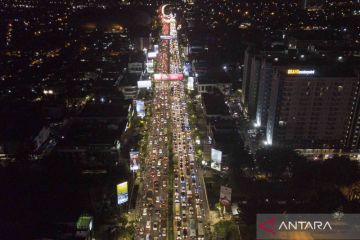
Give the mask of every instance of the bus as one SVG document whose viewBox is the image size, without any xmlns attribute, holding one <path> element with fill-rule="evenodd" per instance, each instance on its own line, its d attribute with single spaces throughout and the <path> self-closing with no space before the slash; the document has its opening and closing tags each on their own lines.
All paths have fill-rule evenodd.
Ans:
<svg viewBox="0 0 360 240">
<path fill-rule="evenodd" d="M 201 219 L 202 217 L 200 205 L 196 204 L 196 214 L 198 219 Z"/>
<path fill-rule="evenodd" d="M 181 203 L 177 202 L 175 204 L 175 215 L 176 217 L 180 217 L 180 204 Z"/>
<path fill-rule="evenodd" d="M 192 237 L 196 237 L 196 226 L 195 221 L 194 219 L 190 219 L 190 232 L 189 236 Z"/>
<path fill-rule="evenodd" d="M 203 224 L 204 223 L 200 222 L 198 224 L 198 240 L 200 240 L 204 239 L 204 229 Z"/>
</svg>

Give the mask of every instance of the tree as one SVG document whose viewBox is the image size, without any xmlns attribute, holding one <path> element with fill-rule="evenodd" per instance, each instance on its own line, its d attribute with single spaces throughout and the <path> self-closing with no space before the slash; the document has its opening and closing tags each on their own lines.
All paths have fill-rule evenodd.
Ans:
<svg viewBox="0 0 360 240">
<path fill-rule="evenodd" d="M 231 165 L 234 169 L 238 170 L 244 167 L 252 167 L 254 166 L 254 162 L 252 156 L 244 148 L 244 147 L 243 143 L 238 143 L 240 144 L 235 145 L 233 150 L 232 152 L 232 156 L 233 162 L 232 160 Z"/>
<path fill-rule="evenodd" d="M 214 225 L 214 239 L 223 239 L 236 240 L 240 239 L 239 231 L 238 230 L 238 226 L 232 221 L 221 221 Z"/>
<path fill-rule="evenodd" d="M 284 148 L 280 148 L 274 147 L 276 148 L 267 148 L 261 149 L 256 152 L 256 158 L 259 169 L 269 176 L 270 176 L 274 179 L 278 179 L 282 177 L 285 171 L 291 172 L 295 164 L 299 162 L 305 160 L 299 154 L 294 151 L 290 149 Z"/>
<path fill-rule="evenodd" d="M 357 162 L 351 160 L 347 157 L 343 156 L 335 156 L 334 158 L 328 159 L 323 163 L 320 173 L 320 177 L 323 182 L 332 185 L 344 186 L 348 186 L 354 183 L 359 180 L 359 166 Z"/>
</svg>

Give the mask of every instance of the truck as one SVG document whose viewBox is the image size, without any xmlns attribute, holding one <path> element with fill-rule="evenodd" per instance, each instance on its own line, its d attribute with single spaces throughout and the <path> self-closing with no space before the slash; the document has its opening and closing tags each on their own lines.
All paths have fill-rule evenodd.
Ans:
<svg viewBox="0 0 360 240">
<path fill-rule="evenodd" d="M 194 219 L 190 219 L 190 233 L 189 235 L 191 238 L 196 237 L 196 224 Z"/>
<path fill-rule="evenodd" d="M 200 240 L 204 239 L 204 227 L 202 222 L 199 222 L 198 225 L 198 240 Z"/>
<path fill-rule="evenodd" d="M 177 202 L 175 204 L 175 215 L 176 217 L 180 217 L 180 204 L 181 203 Z"/>
</svg>

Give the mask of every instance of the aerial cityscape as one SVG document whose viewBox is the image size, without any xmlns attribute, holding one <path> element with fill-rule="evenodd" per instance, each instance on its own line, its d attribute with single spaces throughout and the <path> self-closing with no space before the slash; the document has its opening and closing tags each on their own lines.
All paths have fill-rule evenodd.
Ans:
<svg viewBox="0 0 360 240">
<path fill-rule="evenodd" d="M 133 0 L 1 0 L 0 9 L 0 240 L 38 240 L 42 239 L 81 240 L 248 240 L 273 239 L 360 239 L 360 0 L 354 0 Z"/>
</svg>

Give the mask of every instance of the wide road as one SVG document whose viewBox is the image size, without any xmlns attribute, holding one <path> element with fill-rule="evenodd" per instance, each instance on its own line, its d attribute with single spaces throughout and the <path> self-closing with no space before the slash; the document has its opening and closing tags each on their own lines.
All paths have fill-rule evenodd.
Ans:
<svg viewBox="0 0 360 240">
<path fill-rule="evenodd" d="M 202 176 L 195 160 L 194 144 L 191 134 L 187 109 L 185 85 L 182 79 L 182 66 L 177 38 L 176 21 L 174 14 L 165 14 L 167 7 L 163 6 L 158 11 L 162 26 L 160 45 L 155 72 L 160 78 L 154 80 L 154 96 L 150 106 L 152 114 L 148 130 L 149 137 L 147 158 L 144 167 L 142 188 L 139 195 L 138 206 L 140 214 L 137 225 L 136 239 L 175 239 L 179 240 L 186 239 L 206 239 L 207 213 L 207 205 Z M 170 167 L 169 157 L 172 157 L 173 171 Z M 173 149 L 173 155 L 169 156 L 169 146 Z"/>
</svg>

